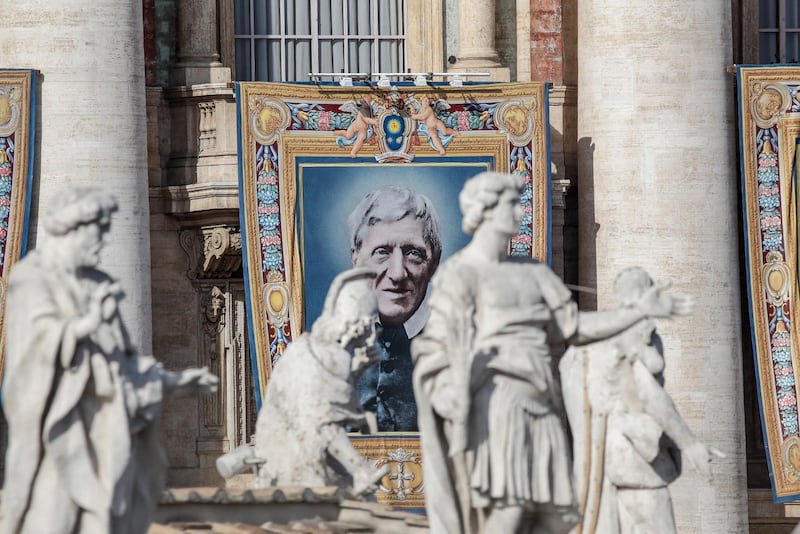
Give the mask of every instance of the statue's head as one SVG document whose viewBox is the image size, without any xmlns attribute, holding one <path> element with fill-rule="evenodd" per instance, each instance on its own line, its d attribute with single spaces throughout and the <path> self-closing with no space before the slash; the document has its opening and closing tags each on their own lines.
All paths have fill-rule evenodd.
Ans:
<svg viewBox="0 0 800 534">
<path fill-rule="evenodd" d="M 640 267 L 631 267 L 621 271 L 616 277 L 613 284 L 613 293 L 615 306 L 619 308 L 629 307 L 638 303 L 645 291 L 654 285 L 654 281 L 646 271 Z"/>
<path fill-rule="evenodd" d="M 459 203 L 462 214 L 462 228 L 464 232 L 471 235 L 480 227 L 493 211 L 502 211 L 502 219 L 498 218 L 496 223 L 501 225 L 513 235 L 518 229 L 520 213 L 519 200 L 524 184 L 523 178 L 519 175 L 487 171 L 477 175 L 467 181 L 459 194 Z M 516 217 L 516 225 L 510 219 Z M 509 213 L 505 213 L 508 208 Z"/>
<path fill-rule="evenodd" d="M 336 342 L 345 349 L 350 350 L 358 346 L 373 343 L 376 336 L 377 310 L 377 302 L 373 291 L 376 274 L 374 270 L 367 268 L 354 268 L 339 274 L 334 280 L 329 289 L 322 313 L 313 326 L 313 333 L 331 342 Z"/>
<path fill-rule="evenodd" d="M 625 349 L 627 358 L 635 358 L 663 385 L 663 373 L 665 364 L 662 340 L 657 332 L 655 319 L 647 317 L 630 326 L 623 334 L 621 347 Z M 645 293 L 656 285 L 654 281 L 646 271 L 639 267 L 630 267 L 619 272 L 614 281 L 613 285 L 614 307 L 619 308 L 627 308 L 637 305 Z"/>
<path fill-rule="evenodd" d="M 53 241 L 65 247 L 68 254 L 76 267 L 95 267 L 99 262 L 101 249 L 104 245 L 104 239 L 110 227 L 111 214 L 119 208 L 113 196 L 97 188 L 74 186 L 63 191 L 54 198 L 48 209 L 43 225 Z"/>
</svg>

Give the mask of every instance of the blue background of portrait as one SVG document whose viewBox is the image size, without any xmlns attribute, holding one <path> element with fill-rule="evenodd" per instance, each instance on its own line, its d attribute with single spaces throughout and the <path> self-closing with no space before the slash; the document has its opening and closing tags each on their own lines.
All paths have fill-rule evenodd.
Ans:
<svg viewBox="0 0 800 534">
<path fill-rule="evenodd" d="M 303 269 L 303 279 L 305 330 L 311 326 L 321 312 L 329 285 L 337 274 L 351 267 L 349 235 L 346 218 L 367 193 L 385 185 L 393 184 L 412 189 L 428 197 L 431 201 L 439 217 L 443 250 L 441 262 L 468 243 L 470 237 L 462 232 L 458 195 L 465 181 L 480 172 L 494 168 L 493 157 L 416 158 L 413 163 L 378 163 L 372 158 L 299 157 L 296 161 L 298 238 Z"/>
</svg>

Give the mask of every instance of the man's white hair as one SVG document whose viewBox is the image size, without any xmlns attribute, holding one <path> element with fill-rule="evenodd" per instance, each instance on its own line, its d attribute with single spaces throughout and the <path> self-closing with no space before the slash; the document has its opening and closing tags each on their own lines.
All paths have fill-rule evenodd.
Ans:
<svg viewBox="0 0 800 534">
<path fill-rule="evenodd" d="M 398 221 L 408 216 L 412 216 L 422 221 L 423 237 L 431 249 L 433 265 L 438 265 L 442 249 L 438 217 L 431 201 L 425 196 L 414 190 L 394 185 L 389 185 L 369 192 L 359 203 L 351 213 L 347 220 L 350 236 L 351 253 L 355 253 L 360 250 L 369 228 L 380 222 L 393 222 Z"/>
</svg>

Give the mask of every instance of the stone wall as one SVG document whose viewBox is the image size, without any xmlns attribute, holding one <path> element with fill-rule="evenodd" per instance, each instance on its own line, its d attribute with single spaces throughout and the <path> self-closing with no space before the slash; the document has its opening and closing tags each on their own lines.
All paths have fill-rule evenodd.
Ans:
<svg viewBox="0 0 800 534">
<path fill-rule="evenodd" d="M 198 297 L 186 275 L 188 268 L 188 259 L 179 242 L 180 227 L 175 219 L 155 212 L 151 217 L 151 237 L 152 255 L 151 272 L 153 288 L 153 313 L 154 355 L 169 369 L 180 369 L 199 366 L 198 328 Z M 168 486 L 189 486 L 206 485 L 215 481 L 205 478 L 199 470 L 200 462 L 197 450 L 197 439 L 200 434 L 199 401 L 193 397 L 170 397 L 165 404 L 162 414 L 161 427 L 162 437 L 169 461 Z"/>
</svg>

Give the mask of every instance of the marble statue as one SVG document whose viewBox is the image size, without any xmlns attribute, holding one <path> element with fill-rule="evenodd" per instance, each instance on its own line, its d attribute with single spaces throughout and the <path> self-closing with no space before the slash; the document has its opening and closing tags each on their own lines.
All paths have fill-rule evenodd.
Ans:
<svg viewBox="0 0 800 534">
<path fill-rule="evenodd" d="M 699 442 L 679 414 L 671 399 L 663 389 L 664 360 L 661 341 L 652 320 L 646 318 L 615 337 L 580 347 L 570 347 L 559 364 L 564 401 L 574 441 L 574 478 L 582 512 L 580 531 L 588 533 L 629 534 L 644 532 L 676 533 L 671 500 L 667 486 L 680 475 L 682 459 L 710 478 L 710 461 L 713 455 L 723 456 L 720 452 Z M 655 283 L 642 268 L 630 268 L 620 273 L 615 280 L 614 297 L 619 310 L 633 306 Z"/>
<path fill-rule="evenodd" d="M 569 446 L 560 414 L 564 413 L 560 394 L 552 369 L 551 343 L 582 343 L 608 338 L 649 317 L 667 317 L 687 311 L 682 296 L 671 296 L 659 287 L 648 288 L 632 307 L 600 312 L 579 312 L 569 290 L 544 263 L 508 255 L 509 239 L 518 232 L 522 211 L 520 200 L 522 182 L 519 176 L 487 172 L 468 180 L 459 197 L 465 232 L 473 236 L 469 244 L 443 264 L 434 276 L 430 317 L 424 330 L 411 344 L 415 365 L 413 377 L 421 434 L 428 516 L 433 534 L 457 532 L 520 532 L 523 524 L 530 532 L 568 532 L 578 520 L 576 496 L 573 489 Z"/>
<path fill-rule="evenodd" d="M 259 463 L 256 483 L 258 487 L 274 486 L 340 486 L 356 495 L 369 493 L 388 471 L 376 469 L 351 446 L 346 428 L 357 428 L 366 434 L 378 431 L 375 415 L 362 409 L 354 384 L 360 374 L 379 357 L 380 349 L 377 345 L 377 306 L 373 288 L 376 272 L 367 268 L 355 268 L 340 274 L 331 285 L 321 314 L 311 329 L 290 344 L 272 371 L 257 422 L 253 455 Z"/>
<path fill-rule="evenodd" d="M 124 295 L 118 283 L 99 268 L 100 254 L 116 204 L 113 197 L 96 189 L 73 187 L 56 197 L 43 220 L 49 237 L 14 267 L 8 285 L 6 322 L 7 339 L 3 389 L 3 408 L 8 424 L 9 439 L 6 457 L 0 533 L 86 533 L 145 534 L 164 484 L 166 458 L 159 444 L 157 422 L 165 393 L 179 391 L 214 391 L 218 379 L 203 368 L 176 372 L 165 371 L 152 356 L 139 355 L 130 342 L 117 305 Z"/>
</svg>

